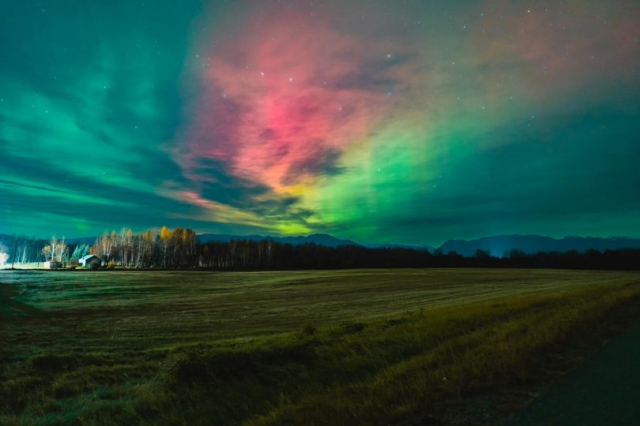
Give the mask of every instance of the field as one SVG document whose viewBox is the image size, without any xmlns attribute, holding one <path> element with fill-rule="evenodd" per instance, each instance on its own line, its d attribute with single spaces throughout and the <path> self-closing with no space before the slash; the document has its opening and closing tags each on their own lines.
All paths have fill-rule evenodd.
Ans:
<svg viewBox="0 0 640 426">
<path fill-rule="evenodd" d="M 229 273 L 197 272 L 71 271 L 0 271 L 0 424 L 404 424 L 415 415 L 440 420 L 452 403 L 494 388 L 532 380 L 544 350 L 568 338 L 575 330 L 588 328 L 622 305 L 637 302 L 640 295 L 640 273 L 591 271 L 428 269 Z"/>
</svg>

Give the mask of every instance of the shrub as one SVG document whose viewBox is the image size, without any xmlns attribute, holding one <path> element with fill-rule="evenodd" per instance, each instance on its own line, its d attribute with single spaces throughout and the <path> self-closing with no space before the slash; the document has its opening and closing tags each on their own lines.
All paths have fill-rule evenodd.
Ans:
<svg viewBox="0 0 640 426">
<path fill-rule="evenodd" d="M 115 269 L 116 265 L 116 263 L 112 261 L 110 261 L 107 266 L 107 269 Z"/>
</svg>

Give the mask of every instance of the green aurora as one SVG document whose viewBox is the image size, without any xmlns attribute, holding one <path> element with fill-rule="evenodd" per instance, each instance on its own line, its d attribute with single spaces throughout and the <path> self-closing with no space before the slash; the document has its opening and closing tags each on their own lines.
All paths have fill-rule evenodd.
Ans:
<svg viewBox="0 0 640 426">
<path fill-rule="evenodd" d="M 513 233 L 550 235 L 640 236 L 640 4 L 636 1 L 404 1 L 361 0 L 339 1 L 147 1 L 83 2 L 72 0 L 20 2 L 4 0 L 0 20 L 0 232 L 44 236 L 92 236 L 109 229 L 188 226 L 200 232 L 272 235 L 326 233 L 363 242 L 440 243 L 448 239 Z"/>
</svg>

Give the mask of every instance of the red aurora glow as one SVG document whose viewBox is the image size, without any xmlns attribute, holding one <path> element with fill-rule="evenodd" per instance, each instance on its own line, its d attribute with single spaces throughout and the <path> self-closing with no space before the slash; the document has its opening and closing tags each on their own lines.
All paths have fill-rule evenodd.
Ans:
<svg viewBox="0 0 640 426">
<path fill-rule="evenodd" d="M 331 27 L 329 22 L 291 11 L 286 14 L 275 15 L 264 12 L 255 16 L 222 43 L 205 47 L 201 94 L 194 109 L 195 119 L 188 131 L 186 165 L 196 159 L 211 159 L 226 164 L 227 173 L 265 185 L 280 193 L 287 192 L 296 186 L 308 184 L 337 167 L 339 158 L 345 148 L 362 141 L 371 130 L 372 124 L 379 122 L 391 106 L 393 91 L 407 72 L 396 59 L 397 51 L 390 53 L 382 46 L 377 46 Z"/>
</svg>

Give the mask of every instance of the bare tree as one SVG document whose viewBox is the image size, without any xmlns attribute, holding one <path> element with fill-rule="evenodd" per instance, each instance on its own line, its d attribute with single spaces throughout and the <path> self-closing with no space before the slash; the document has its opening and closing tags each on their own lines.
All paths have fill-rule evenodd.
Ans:
<svg viewBox="0 0 640 426">
<path fill-rule="evenodd" d="M 65 241 L 64 237 L 59 241 L 54 235 L 48 244 L 42 249 L 42 253 L 46 260 L 60 262 L 64 262 L 65 258 L 68 253 L 68 246 Z"/>
<path fill-rule="evenodd" d="M 163 252 L 163 266 L 167 266 L 167 253 L 171 244 L 172 234 L 172 232 L 165 226 L 163 226 L 163 227 L 160 234 L 160 238 L 162 246 Z"/>
</svg>

